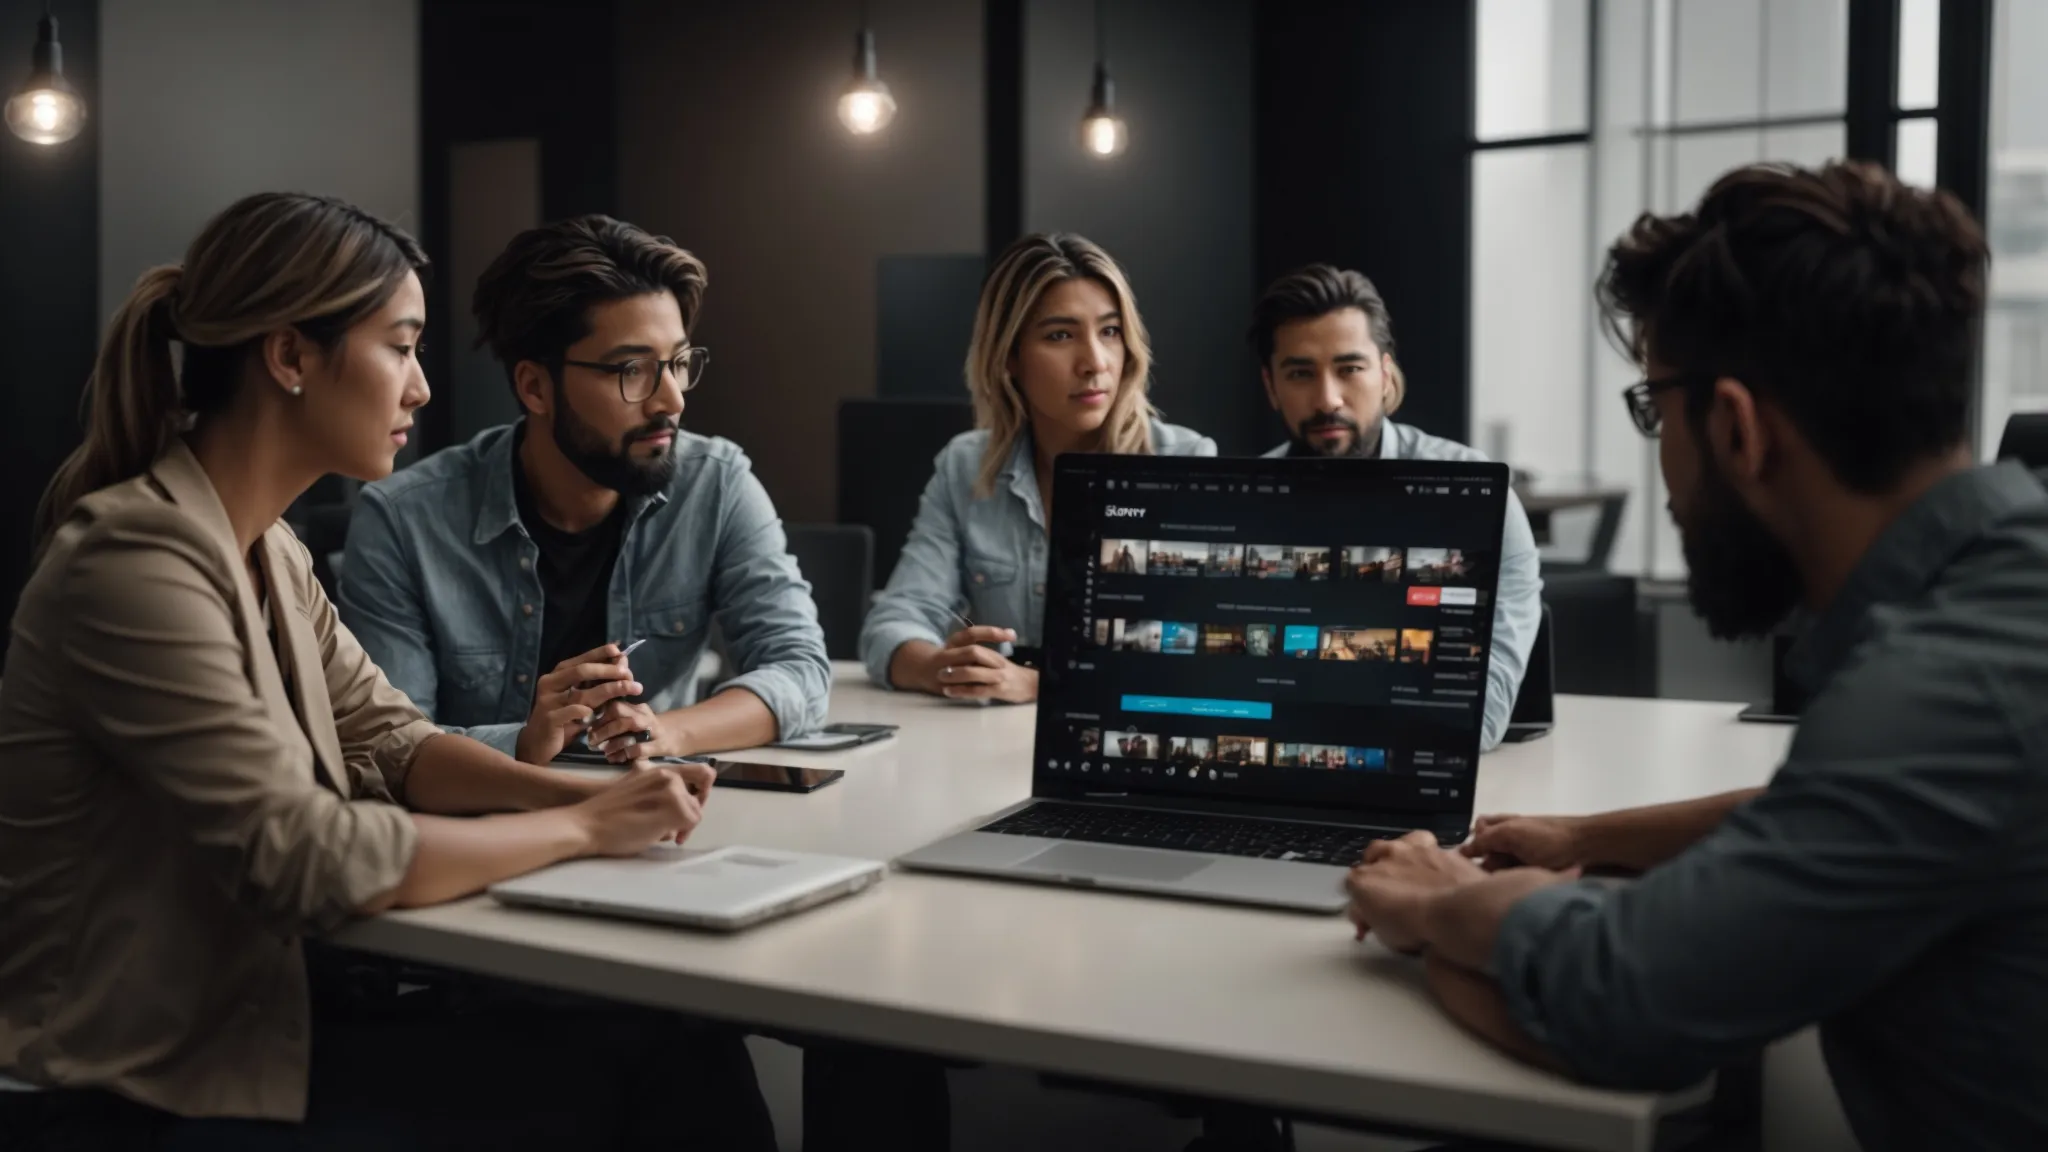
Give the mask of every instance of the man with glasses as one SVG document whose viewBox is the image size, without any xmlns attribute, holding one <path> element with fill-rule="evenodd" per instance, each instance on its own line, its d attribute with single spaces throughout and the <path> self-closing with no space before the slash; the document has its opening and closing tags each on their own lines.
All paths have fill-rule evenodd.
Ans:
<svg viewBox="0 0 2048 1152">
<path fill-rule="evenodd" d="M 2018 462 L 1979 467 L 1968 434 L 1988 260 L 1983 232 L 1951 194 L 1909 187 L 1876 166 L 1841 162 L 1817 170 L 1755 165 L 1723 176 L 1691 213 L 1642 217 L 1609 252 L 1600 295 L 1609 322 L 1647 377 L 1625 395 L 1639 429 L 1657 438 L 1696 610 L 1716 637 L 1762 636 L 1795 610 L 1807 616 L 1787 669 L 1812 692 L 1787 756 L 1765 788 L 1588 817 L 1483 817 L 1460 855 L 1422 834 L 1373 845 L 1351 877 L 1353 922 L 1396 950 L 1423 953 L 1430 984 L 1448 1012 L 1511 1052 L 1604 1086 L 1677 1090 L 1815 1024 L 1839 1099 L 1864 1149 L 2048 1148 L 2048 821 L 2048 488 Z M 1625 887 L 1578 881 L 1580 867 L 1641 873 Z"/>
<path fill-rule="evenodd" d="M 479 279 L 472 302 L 480 336 L 505 368 L 525 418 L 444 451 L 362 492 L 350 528 L 339 591 L 340 614 L 387 677 L 435 720 L 536 764 L 588 747 L 615 763 L 756 746 L 813 729 L 825 712 L 832 675 L 814 605 L 768 496 L 734 443 L 681 430 L 686 393 L 702 383 L 710 354 L 691 339 L 707 280 L 703 263 L 669 239 L 593 214 L 537 228 L 517 236 Z M 922 1151 L 947 1147 L 948 1100 L 943 1066 L 922 1057 L 795 1039 L 806 1048 L 804 1119 L 808 1145 L 828 1149 L 871 1145 Z M 707 700 L 696 700 L 697 668 L 715 621 L 738 668 Z"/>
<path fill-rule="evenodd" d="M 524 416 L 363 490 L 351 521 L 338 596 L 341 616 L 389 679 L 435 720 L 535 764 L 588 749 L 616 763 L 761 745 L 810 730 L 823 716 L 831 678 L 822 630 L 769 498 L 736 445 L 681 430 L 684 394 L 702 382 L 710 354 L 690 340 L 707 279 L 702 262 L 669 240 L 594 214 L 540 227 L 517 236 L 477 282 L 473 305 L 482 343 L 503 363 Z M 697 700 L 697 670 L 715 620 L 738 667 L 708 699 Z"/>
</svg>

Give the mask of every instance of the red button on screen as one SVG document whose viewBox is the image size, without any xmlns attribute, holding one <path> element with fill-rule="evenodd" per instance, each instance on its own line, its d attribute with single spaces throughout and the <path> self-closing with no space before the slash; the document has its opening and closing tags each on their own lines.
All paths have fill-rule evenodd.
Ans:
<svg viewBox="0 0 2048 1152">
<path fill-rule="evenodd" d="M 1440 602 L 1442 589 L 1438 587 L 1426 587 L 1418 586 L 1407 589 L 1407 603 L 1411 606 L 1438 606 Z"/>
</svg>

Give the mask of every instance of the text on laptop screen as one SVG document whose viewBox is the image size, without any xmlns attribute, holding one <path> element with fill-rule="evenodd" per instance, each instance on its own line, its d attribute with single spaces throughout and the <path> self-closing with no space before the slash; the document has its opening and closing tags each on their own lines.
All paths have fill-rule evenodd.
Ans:
<svg viewBox="0 0 2048 1152">
<path fill-rule="evenodd" d="M 1468 810 L 1477 759 L 1504 509 L 1506 470 L 1497 465 L 1319 460 L 1204 460 L 1080 456 L 1059 461 L 1034 775 L 1040 795 L 1102 790 L 1281 801 L 1306 807 Z"/>
</svg>

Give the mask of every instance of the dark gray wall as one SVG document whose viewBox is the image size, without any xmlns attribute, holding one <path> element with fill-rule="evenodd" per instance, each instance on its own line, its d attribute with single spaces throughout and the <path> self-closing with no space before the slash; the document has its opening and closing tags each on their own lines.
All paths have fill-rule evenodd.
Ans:
<svg viewBox="0 0 2048 1152">
<path fill-rule="evenodd" d="M 294 0 L 287 4 L 213 0 L 100 0 L 102 82 L 101 309 L 111 315 L 142 270 L 179 259 L 207 220 L 242 196 L 265 191 L 299 191 L 338 196 L 412 231 L 419 228 L 417 0 Z"/>
<path fill-rule="evenodd" d="M 836 509 L 836 414 L 840 399 L 876 395 L 878 264 L 885 256 L 976 254 L 983 241 L 982 7 L 962 0 L 880 0 L 871 6 L 881 74 L 900 104 L 894 123 L 874 138 L 852 138 L 835 119 L 834 103 L 849 77 L 859 6 L 842 0 L 788 0 L 772 4 L 678 4 L 663 0 L 619 0 L 619 112 L 620 196 L 625 217 L 674 238 L 706 260 L 710 281 L 696 336 L 714 353 L 704 386 L 690 396 L 685 426 L 739 441 L 787 520 L 832 520 Z"/>
<path fill-rule="evenodd" d="M 449 410 L 450 441 L 462 443 L 486 429 L 514 421 L 523 414 L 503 367 L 486 347 L 476 347 L 479 325 L 467 305 L 469 292 L 485 270 L 520 232 L 541 225 L 541 141 L 529 137 L 452 144 L 447 151 L 447 213 L 446 254 L 440 272 L 454 291 L 453 314 L 444 318 L 445 329 L 455 337 L 447 350 L 448 369 L 437 388 Z"/>
<path fill-rule="evenodd" d="M 1474 3 L 1449 0 L 1261 0 L 1257 15 L 1257 269 L 1263 281 L 1307 262 L 1326 261 L 1365 271 L 1386 298 L 1409 388 L 1398 419 L 1469 444 L 1471 206 L 1470 143 L 1474 120 Z M 1244 422 L 1281 434 L 1263 397 L 1253 396 L 1241 413 Z"/>
<path fill-rule="evenodd" d="M 1155 360 L 1154 399 L 1169 419 L 1215 436 L 1225 452 L 1270 448 L 1257 428 L 1240 419 L 1244 396 L 1259 389 L 1241 338 L 1253 296 L 1253 5 L 1247 0 L 1105 0 L 1111 74 L 1131 142 L 1122 156 L 1104 159 L 1082 151 L 1078 126 L 1088 103 L 1095 51 L 1092 0 L 1026 0 L 1023 223 L 1026 231 L 1077 231 L 1105 247 L 1126 270 L 1152 338 Z"/>
<path fill-rule="evenodd" d="M 609 108 L 622 74 L 616 64 L 616 0 L 420 0 L 417 30 L 420 60 L 419 163 L 423 242 L 437 269 L 427 286 L 432 327 L 423 360 L 439 395 L 420 415 L 421 449 L 429 452 L 472 435 L 479 427 L 517 415 L 505 376 L 488 355 L 467 349 L 474 326 L 468 317 L 476 275 L 519 227 L 590 212 L 618 214 L 618 128 Z M 657 68 L 655 59 L 627 44 L 642 61 L 638 72 L 674 75 L 687 67 Z M 503 195 L 492 193 L 493 179 L 509 182 Z M 697 59 L 685 51 L 676 60 Z"/>
<path fill-rule="evenodd" d="M 85 98 L 89 117 L 79 137 L 52 148 L 25 143 L 0 127 L 0 348 L 5 348 L 7 385 L 0 392 L 0 479 L 7 497 L 0 504 L 0 611 L 10 618 L 29 569 L 33 511 L 51 474 L 79 439 L 78 404 L 97 344 L 99 113 L 98 9 L 91 3 L 57 4 L 67 76 Z M 0 96 L 9 95 L 27 74 L 43 0 L 0 0 Z"/>
</svg>

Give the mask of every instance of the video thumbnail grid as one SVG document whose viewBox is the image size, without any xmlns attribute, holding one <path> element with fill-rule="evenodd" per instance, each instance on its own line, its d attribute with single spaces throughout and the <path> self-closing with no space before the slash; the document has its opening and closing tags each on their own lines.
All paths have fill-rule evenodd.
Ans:
<svg viewBox="0 0 2048 1152">
<path fill-rule="evenodd" d="M 1436 641 L 1436 629 L 1339 626 L 1269 623 L 1203 623 L 1135 618 L 1097 618 L 1092 638 L 1096 646 L 1116 651 L 1173 655 L 1273 657 L 1373 663 L 1424 665 L 1430 664 Z"/>
<path fill-rule="evenodd" d="M 1168 734 L 1089 727 L 1079 731 L 1079 753 L 1084 757 L 1099 755 L 1106 761 L 1159 762 L 1186 772 L 1208 764 L 1227 767 L 1266 767 L 1360 771 L 1388 771 L 1390 762 L 1388 749 L 1383 747 L 1277 742 L 1265 736 Z"/>
<path fill-rule="evenodd" d="M 1106 538 L 1101 541 L 1098 570 L 1108 574 L 1179 578 L 1242 578 L 1323 581 L 1334 579 L 1396 584 L 1445 585 L 1469 578 L 1474 565 L 1460 549 L 1433 547 L 1398 547 L 1382 545 L 1313 546 Z"/>
</svg>

